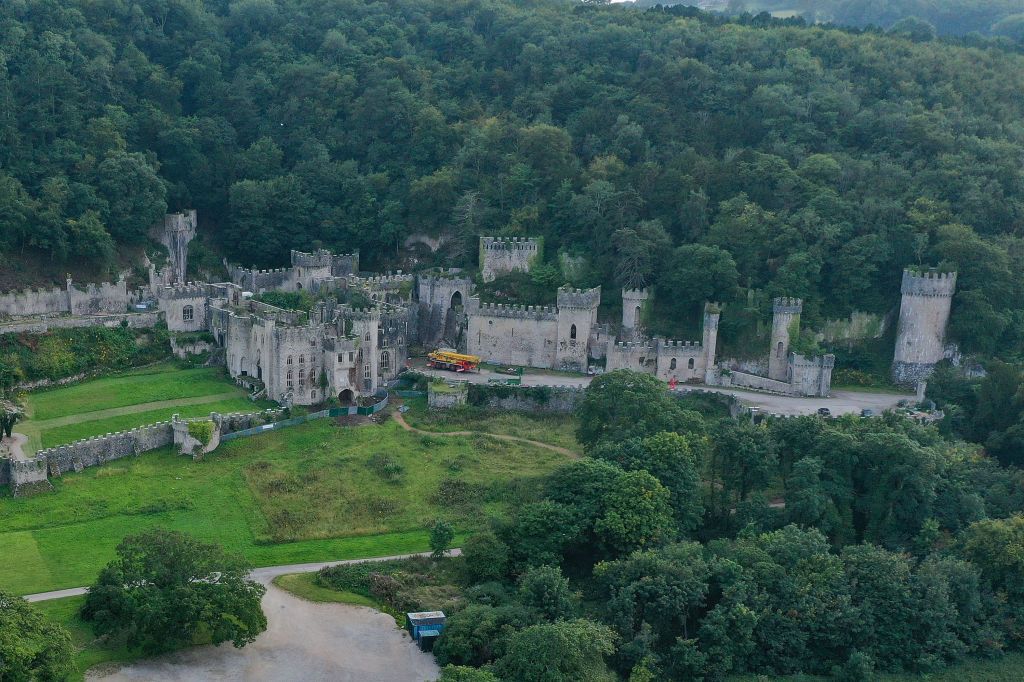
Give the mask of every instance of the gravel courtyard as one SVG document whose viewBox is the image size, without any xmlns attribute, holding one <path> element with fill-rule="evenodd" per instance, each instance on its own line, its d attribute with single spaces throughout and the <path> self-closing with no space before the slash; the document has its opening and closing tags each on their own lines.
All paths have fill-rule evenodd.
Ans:
<svg viewBox="0 0 1024 682">
<path fill-rule="evenodd" d="M 439 676 L 439 670 L 432 656 L 412 644 L 406 632 L 398 628 L 391 617 L 366 607 L 307 602 L 271 584 L 262 603 L 268 618 L 268 630 L 253 643 L 239 650 L 227 643 L 219 647 L 205 646 L 124 665 L 101 666 L 91 670 L 86 679 L 108 682 L 176 682 L 273 680 L 277 682 L 303 682 L 322 681 L 351 682 L 433 681 Z"/>
</svg>

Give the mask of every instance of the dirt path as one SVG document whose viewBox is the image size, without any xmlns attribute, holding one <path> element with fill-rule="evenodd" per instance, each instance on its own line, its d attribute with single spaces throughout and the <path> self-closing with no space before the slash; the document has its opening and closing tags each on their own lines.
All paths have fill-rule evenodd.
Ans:
<svg viewBox="0 0 1024 682">
<path fill-rule="evenodd" d="M 392 417 L 399 423 L 404 430 L 424 435 L 439 436 L 459 436 L 463 437 L 480 435 L 510 442 L 518 442 L 549 450 L 577 460 L 580 456 L 579 453 L 566 448 L 530 439 L 515 436 L 477 431 L 432 431 L 415 428 L 406 422 L 402 413 L 395 409 Z"/>
</svg>

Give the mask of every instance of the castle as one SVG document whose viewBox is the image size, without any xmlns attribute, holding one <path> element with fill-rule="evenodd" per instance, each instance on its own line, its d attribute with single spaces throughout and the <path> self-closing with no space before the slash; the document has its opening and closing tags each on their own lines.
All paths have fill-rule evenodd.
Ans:
<svg viewBox="0 0 1024 682">
<path fill-rule="evenodd" d="M 123 282 L 93 285 L 81 292 L 68 281 L 66 289 L 0 294 L 0 316 L 36 316 L 43 320 L 0 322 L 0 331 L 44 331 L 51 326 L 102 324 L 153 325 L 158 317 L 152 311 L 125 312 L 153 298 L 171 332 L 209 332 L 213 357 L 226 365 L 230 375 L 252 385 L 254 393 L 286 404 L 311 405 L 332 397 L 346 403 L 378 392 L 404 368 L 410 344 L 457 346 L 492 363 L 583 372 L 602 358 L 608 371 L 625 368 L 652 374 L 664 381 L 742 387 L 800 396 L 828 396 L 834 356 L 807 357 L 791 350 L 791 335 L 799 332 L 801 299 L 775 298 L 767 365 L 751 368 L 732 361 L 723 367 L 716 356 L 721 308 L 712 302 L 705 305 L 701 340 L 687 341 L 648 337 L 644 329 L 644 308 L 652 298 L 648 289 L 623 289 L 621 322 L 616 333 L 596 319 L 602 290 L 559 287 L 554 306 L 525 306 L 485 303 L 475 294 L 474 279 L 458 269 L 412 274 L 365 275 L 359 273 L 359 255 L 292 251 L 290 267 L 267 270 L 248 269 L 225 263 L 231 281 L 219 283 L 186 283 L 188 242 L 195 236 L 196 213 L 168 214 L 153 236 L 167 246 L 170 260 L 162 267 L 150 266 L 150 286 L 130 293 Z M 945 352 L 945 333 L 957 274 L 906 270 L 903 279 L 901 308 L 892 371 L 896 383 L 912 384 L 926 377 Z M 508 272 L 528 272 L 543 254 L 541 239 L 480 237 L 480 277 L 486 282 Z M 305 290 L 319 296 L 310 312 L 282 309 L 251 298 L 264 292 Z M 323 294 L 336 293 L 345 301 L 353 291 L 361 292 L 364 308 L 343 305 Z"/>
</svg>

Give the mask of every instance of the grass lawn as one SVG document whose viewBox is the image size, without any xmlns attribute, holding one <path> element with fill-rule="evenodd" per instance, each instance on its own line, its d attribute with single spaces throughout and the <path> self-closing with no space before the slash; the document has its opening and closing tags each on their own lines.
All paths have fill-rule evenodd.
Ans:
<svg viewBox="0 0 1024 682">
<path fill-rule="evenodd" d="M 30 416 L 33 420 L 41 421 L 78 414 L 145 403 L 220 394 L 236 389 L 241 397 L 245 392 L 235 388 L 220 368 L 179 369 L 170 362 L 157 365 L 117 375 L 28 394 L 26 402 Z"/>
<path fill-rule="evenodd" d="M 167 420 L 175 413 L 188 417 L 205 415 L 212 411 L 223 412 L 250 412 L 272 406 L 271 402 L 263 401 L 256 403 L 249 401 L 244 390 L 236 386 L 218 368 L 179 369 L 169 362 L 154 366 L 69 386 L 28 394 L 26 398 L 29 419 L 19 424 L 17 430 L 29 436 L 28 451 L 60 445 L 84 438 L 128 429 Z"/>
<path fill-rule="evenodd" d="M 380 610 L 381 606 L 377 601 L 369 597 L 349 591 L 341 591 L 319 586 L 315 581 L 317 573 L 297 573 L 279 576 L 272 581 L 275 585 L 303 599 L 314 602 L 342 603 L 362 606 L 366 606 Z"/>
<path fill-rule="evenodd" d="M 262 401 L 255 403 L 244 397 L 239 397 L 222 400 L 150 410 L 54 427 L 41 429 L 42 448 L 46 448 L 68 443 L 93 436 L 116 432 L 171 419 L 173 414 L 180 414 L 183 418 L 205 416 L 213 412 L 224 414 L 239 412 L 252 412 L 271 407 L 272 403 Z"/>
<path fill-rule="evenodd" d="M 538 414 L 488 411 L 468 406 L 451 410 L 429 411 L 426 398 L 406 398 L 403 403 L 411 409 L 403 415 L 409 425 L 422 430 L 442 432 L 473 431 L 514 436 L 538 441 L 580 452 L 583 450 L 575 438 L 576 420 L 571 415 L 555 414 Z"/>
<path fill-rule="evenodd" d="M 427 524 L 440 515 L 450 519 L 461 533 L 475 529 L 531 495 L 535 478 L 566 461 L 560 454 L 530 446 L 480 437 L 424 436 L 402 430 L 396 422 L 345 429 L 327 419 L 228 443 L 198 463 L 164 449 L 52 479 L 55 492 L 27 498 L 12 498 L 8 489 L 0 489 L 0 548 L 0 587 L 21 594 L 90 584 L 125 535 L 156 526 L 185 531 L 244 555 L 255 565 L 273 565 L 387 555 L 428 550 Z"/>
</svg>

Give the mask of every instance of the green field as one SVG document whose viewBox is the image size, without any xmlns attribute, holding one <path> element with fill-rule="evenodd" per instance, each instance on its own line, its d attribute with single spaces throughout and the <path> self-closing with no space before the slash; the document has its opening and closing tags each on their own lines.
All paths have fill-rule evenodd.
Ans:
<svg viewBox="0 0 1024 682">
<path fill-rule="evenodd" d="M 422 430 L 441 432 L 470 431 L 501 434 L 534 440 L 578 452 L 583 452 L 575 437 L 576 420 L 570 415 L 552 414 L 537 414 L 487 411 L 469 406 L 452 410 L 428 411 L 426 398 L 408 398 L 403 401 L 411 409 L 403 415 L 409 425 Z"/>
<path fill-rule="evenodd" d="M 250 412 L 272 406 L 268 401 L 254 403 L 248 399 L 244 390 L 234 385 L 219 368 L 179 369 L 169 362 L 155 366 L 68 386 L 27 394 L 25 401 L 29 418 L 17 426 L 18 431 L 28 435 L 28 451 L 69 443 L 76 440 L 167 420 L 176 413 L 186 417 L 202 416 L 212 412 Z"/>
<path fill-rule="evenodd" d="M 474 529 L 531 494 L 535 477 L 561 464 L 567 458 L 549 450 L 482 437 L 424 436 L 402 430 L 395 422 L 351 428 L 336 427 L 331 420 L 323 420 L 226 444 L 198 463 L 164 449 L 52 479 L 55 492 L 28 498 L 0 497 L 0 547 L 4 547 L 4 561 L 0 562 L 0 587 L 22 594 L 88 584 L 110 557 L 123 536 L 154 526 L 186 531 L 244 554 L 257 566 L 396 554 L 428 549 L 426 525 L 441 514 L 453 521 L 460 532 Z"/>
</svg>

